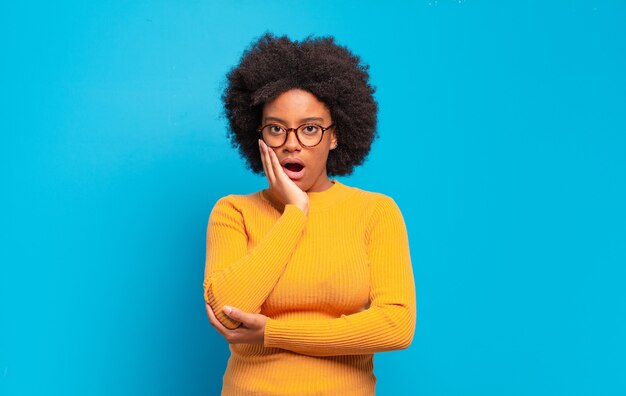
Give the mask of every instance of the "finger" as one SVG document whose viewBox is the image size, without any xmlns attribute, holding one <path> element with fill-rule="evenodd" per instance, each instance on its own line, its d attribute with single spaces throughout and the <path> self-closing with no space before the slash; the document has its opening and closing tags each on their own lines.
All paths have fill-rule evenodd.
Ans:
<svg viewBox="0 0 626 396">
<path fill-rule="evenodd" d="M 208 318 L 211 325 L 215 327 L 216 321 L 217 323 L 216 317 L 211 307 L 208 303 L 205 303 L 205 306 Z"/>
<path fill-rule="evenodd" d="M 265 164 L 267 168 L 267 174 L 270 181 L 272 185 L 276 183 L 276 178 L 275 171 L 273 168 L 270 153 L 274 151 L 262 141 L 261 143 L 263 147 L 265 159 Z"/>
<path fill-rule="evenodd" d="M 221 324 L 215 315 L 213 310 L 207 302 L 206 307 L 207 313 L 209 316 L 209 320 L 211 324 L 222 336 L 226 336 L 228 331 L 230 331 L 231 330 L 227 328 Z"/>
<path fill-rule="evenodd" d="M 271 151 L 270 156 L 270 160 L 276 177 L 281 179 L 286 178 L 289 180 L 291 180 L 286 174 L 282 168 L 282 167 L 277 157 L 275 152 L 273 150 L 269 150 Z"/>
<path fill-rule="evenodd" d="M 233 319 L 241 322 L 248 327 L 250 327 L 246 325 L 252 325 L 256 322 L 254 314 L 247 313 L 239 309 L 234 307 L 224 306 L 224 313 L 228 316 Z"/>
<path fill-rule="evenodd" d="M 264 171 L 265 174 L 269 182 L 269 177 L 268 170 L 266 165 L 266 161 L 264 153 L 263 144 L 263 142 L 260 138 L 258 141 L 260 155 Z"/>
</svg>

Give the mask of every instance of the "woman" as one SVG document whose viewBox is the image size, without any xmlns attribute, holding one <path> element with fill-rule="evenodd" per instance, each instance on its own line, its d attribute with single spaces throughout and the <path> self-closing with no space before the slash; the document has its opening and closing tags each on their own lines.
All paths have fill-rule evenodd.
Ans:
<svg viewBox="0 0 626 396">
<path fill-rule="evenodd" d="M 408 348 L 413 338 L 416 315 L 415 292 L 406 227 L 400 210 L 393 199 L 383 194 L 363 190 L 329 179 L 329 175 L 349 175 L 355 166 L 362 164 L 376 135 L 376 104 L 366 67 L 346 48 L 336 44 L 333 38 L 308 38 L 300 42 L 266 34 L 245 51 L 239 65 L 230 71 L 223 99 L 230 128 L 230 138 L 255 173 L 265 173 L 269 188 L 247 195 L 228 195 L 218 200 L 211 212 L 208 223 L 204 294 L 209 321 L 230 344 L 231 353 L 223 380 L 222 395 L 374 395 L 376 379 L 373 372 L 373 353 Z"/>
</svg>

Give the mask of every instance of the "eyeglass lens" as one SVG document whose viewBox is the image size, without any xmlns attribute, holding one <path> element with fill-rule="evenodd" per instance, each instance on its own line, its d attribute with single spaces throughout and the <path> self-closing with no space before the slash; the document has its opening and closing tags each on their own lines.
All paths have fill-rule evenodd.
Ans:
<svg viewBox="0 0 626 396">
<path fill-rule="evenodd" d="M 321 141 L 323 134 L 322 128 L 320 126 L 313 124 L 305 124 L 297 128 L 296 133 L 298 139 L 301 144 L 305 146 L 315 146 Z M 283 145 L 287 139 L 287 134 L 286 129 L 278 125 L 266 125 L 262 130 L 263 138 L 267 145 L 273 147 L 277 147 Z"/>
</svg>

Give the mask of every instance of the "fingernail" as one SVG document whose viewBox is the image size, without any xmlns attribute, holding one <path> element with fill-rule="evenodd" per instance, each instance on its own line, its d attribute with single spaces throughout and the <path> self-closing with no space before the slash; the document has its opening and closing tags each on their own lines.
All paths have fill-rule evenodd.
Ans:
<svg viewBox="0 0 626 396">
<path fill-rule="evenodd" d="M 227 315 L 231 313 L 232 312 L 232 308 L 228 306 L 224 306 L 223 310 Z"/>
</svg>

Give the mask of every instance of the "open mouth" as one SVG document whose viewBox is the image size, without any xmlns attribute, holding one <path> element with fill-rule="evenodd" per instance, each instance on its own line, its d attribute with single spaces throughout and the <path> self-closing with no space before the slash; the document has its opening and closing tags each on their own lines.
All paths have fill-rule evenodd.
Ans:
<svg viewBox="0 0 626 396">
<path fill-rule="evenodd" d="M 285 166 L 285 168 L 293 172 L 298 172 L 302 170 L 304 168 L 303 165 L 296 163 L 287 163 Z"/>
<path fill-rule="evenodd" d="M 300 179 L 303 178 L 305 172 L 305 168 L 302 164 L 293 162 L 291 162 L 284 164 L 283 167 L 285 174 L 291 179 L 295 181 Z"/>
</svg>

